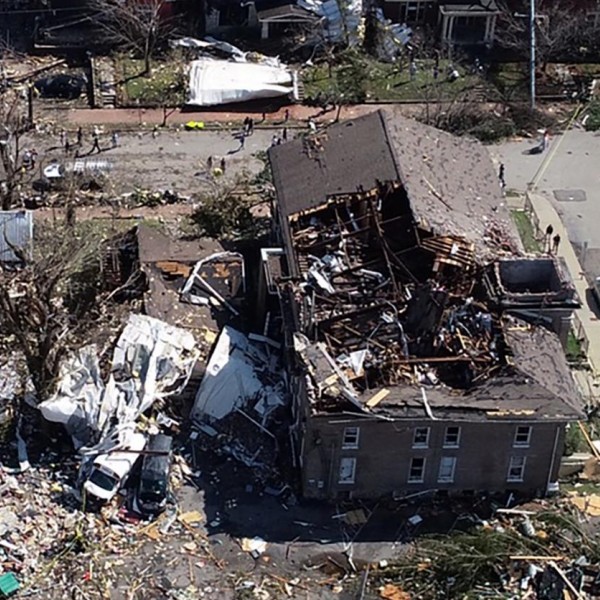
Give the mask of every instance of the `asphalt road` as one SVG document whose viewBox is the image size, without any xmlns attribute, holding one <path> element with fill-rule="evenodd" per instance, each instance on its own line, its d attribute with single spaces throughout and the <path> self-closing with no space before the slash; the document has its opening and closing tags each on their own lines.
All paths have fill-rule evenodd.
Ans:
<svg viewBox="0 0 600 600">
<path fill-rule="evenodd" d="M 245 172 L 256 173 L 262 169 L 263 163 L 254 156 L 257 152 L 266 150 L 270 145 L 274 135 L 282 136 L 282 130 L 257 130 L 250 136 L 246 137 L 242 148 L 236 131 L 211 132 L 161 131 L 154 135 L 150 130 L 137 133 L 124 133 L 119 136 L 118 147 L 112 148 L 110 131 L 101 134 L 100 139 L 101 152 L 92 152 L 92 140 L 89 130 L 85 131 L 79 157 L 85 160 L 108 160 L 112 165 L 110 176 L 112 193 L 130 192 L 135 188 L 153 190 L 175 190 L 182 194 L 190 194 L 204 190 L 209 179 L 207 165 L 208 157 L 212 157 L 214 167 L 218 166 L 224 157 L 226 165 L 225 179 L 232 179 Z M 45 166 L 54 159 L 64 163 L 74 160 L 73 154 L 66 156 L 58 135 L 38 134 L 25 141 L 26 146 L 37 150 L 40 162 Z M 70 142 L 75 143 L 75 135 L 70 131 Z"/>
<path fill-rule="evenodd" d="M 524 191 L 531 180 L 537 179 L 537 191 L 549 199 L 558 213 L 579 256 L 588 277 L 600 275 L 600 181 L 600 134 L 574 129 L 552 139 L 548 150 L 543 155 L 528 155 L 526 151 L 535 144 L 536 140 L 528 140 L 509 142 L 490 147 L 492 157 L 505 163 L 505 177 L 508 189 Z M 587 251 L 582 250 L 587 242 Z"/>
</svg>

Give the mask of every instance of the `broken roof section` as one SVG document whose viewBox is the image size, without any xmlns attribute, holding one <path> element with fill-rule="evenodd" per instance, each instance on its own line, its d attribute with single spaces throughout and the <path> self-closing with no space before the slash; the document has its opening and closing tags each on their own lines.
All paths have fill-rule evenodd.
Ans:
<svg viewBox="0 0 600 600">
<path fill-rule="evenodd" d="M 144 297 L 145 310 L 150 315 L 171 324 L 184 327 L 192 331 L 198 343 L 202 358 L 206 358 L 224 322 L 237 314 L 244 297 L 245 283 L 244 261 L 240 254 L 225 251 L 218 241 L 208 238 L 189 240 L 173 240 L 156 228 L 141 224 L 137 232 L 140 267 L 146 276 L 148 288 Z"/>
<path fill-rule="evenodd" d="M 573 420 L 582 418 L 583 412 L 580 397 L 557 336 L 543 328 L 532 326 L 510 316 L 503 321 L 503 329 L 508 348 L 508 359 L 488 366 L 488 376 L 469 389 L 453 389 L 441 383 L 437 376 L 435 358 L 420 364 L 419 368 L 407 373 L 404 381 L 393 385 L 376 387 L 360 391 L 354 384 L 356 373 L 353 364 L 334 360 L 327 353 L 323 344 L 297 344 L 296 349 L 307 369 L 307 376 L 310 380 L 309 389 L 316 390 L 312 402 L 315 413 L 341 412 L 343 399 L 349 401 L 347 410 L 354 410 L 358 407 L 365 416 L 371 415 L 386 418 L 444 418 L 472 420 L 523 419 Z"/>
<path fill-rule="evenodd" d="M 281 214 L 286 217 L 313 209 L 342 194 L 353 194 L 371 190 L 381 184 L 398 184 L 405 190 L 415 224 L 439 236 L 459 236 L 475 244 L 477 259 L 486 261 L 500 251 L 521 252 L 522 248 L 518 233 L 503 199 L 496 174 L 486 149 L 477 141 L 458 137 L 399 115 L 391 109 L 381 109 L 373 113 L 332 127 L 324 131 L 270 149 L 269 154 Z"/>
</svg>

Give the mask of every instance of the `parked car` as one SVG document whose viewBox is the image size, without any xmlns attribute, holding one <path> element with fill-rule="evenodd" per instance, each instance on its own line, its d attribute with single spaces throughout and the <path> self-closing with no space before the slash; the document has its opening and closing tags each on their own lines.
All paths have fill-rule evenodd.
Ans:
<svg viewBox="0 0 600 600">
<path fill-rule="evenodd" d="M 86 78 L 80 75 L 58 74 L 53 75 L 37 80 L 34 84 L 35 89 L 39 92 L 40 96 L 48 98 L 77 99 L 85 89 L 87 84 Z"/>
<path fill-rule="evenodd" d="M 160 513 L 165 509 L 170 495 L 169 486 L 169 475 L 172 456 L 172 437 L 163 434 L 159 434 L 150 438 L 143 458 L 139 481 L 134 498 L 133 508 L 141 514 L 148 516 L 154 516 Z"/>
<path fill-rule="evenodd" d="M 124 447 L 112 452 L 98 455 L 94 459 L 83 486 L 86 493 L 96 500 L 107 501 L 113 498 L 123 484 L 146 445 L 146 437 L 140 433 L 133 433 L 128 438 Z"/>
<path fill-rule="evenodd" d="M 595 277 L 592 286 L 592 292 L 598 305 L 600 306 L 600 277 Z"/>
</svg>

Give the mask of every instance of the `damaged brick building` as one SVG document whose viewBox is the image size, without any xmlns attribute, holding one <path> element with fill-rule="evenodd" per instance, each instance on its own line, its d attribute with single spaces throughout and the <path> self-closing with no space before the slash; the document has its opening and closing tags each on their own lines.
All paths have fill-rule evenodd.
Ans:
<svg viewBox="0 0 600 600">
<path fill-rule="evenodd" d="M 269 153 L 277 194 L 274 223 L 282 247 L 281 268 L 273 269 L 274 250 L 264 262 L 270 295 L 281 307 L 287 368 L 293 400 L 292 446 L 305 497 L 320 499 L 398 497 L 430 491 L 505 491 L 543 493 L 555 484 L 567 423 L 580 418 L 580 401 L 560 343 L 566 339 L 572 312 L 580 304 L 563 263 L 551 257 L 531 257 L 524 253 L 486 149 L 477 142 L 459 138 L 394 114 L 385 109 L 271 149 Z"/>
</svg>

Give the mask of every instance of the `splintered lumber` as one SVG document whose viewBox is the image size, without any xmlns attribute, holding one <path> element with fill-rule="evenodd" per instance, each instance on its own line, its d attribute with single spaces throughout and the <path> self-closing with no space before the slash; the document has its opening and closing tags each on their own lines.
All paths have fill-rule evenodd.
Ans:
<svg viewBox="0 0 600 600">
<path fill-rule="evenodd" d="M 592 451 L 592 452 L 596 458 L 600 458 L 600 453 L 596 447 L 593 443 L 584 425 L 580 420 L 578 424 L 581 431 L 584 436 L 585 439 Z"/>
<path fill-rule="evenodd" d="M 379 390 L 376 394 L 369 399 L 366 404 L 368 408 L 373 408 L 378 404 L 390 394 L 390 390 L 385 388 Z"/>
</svg>

